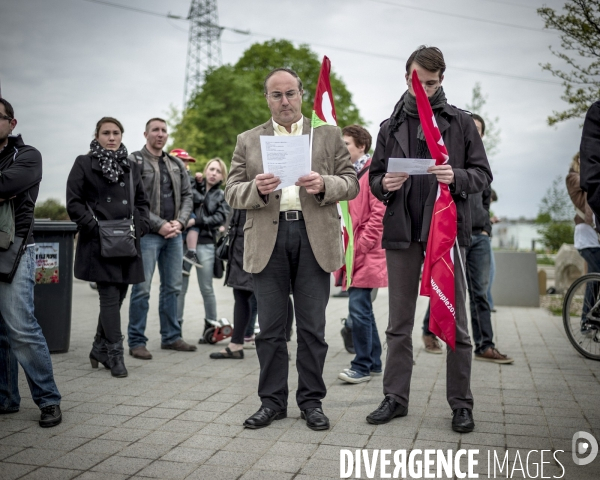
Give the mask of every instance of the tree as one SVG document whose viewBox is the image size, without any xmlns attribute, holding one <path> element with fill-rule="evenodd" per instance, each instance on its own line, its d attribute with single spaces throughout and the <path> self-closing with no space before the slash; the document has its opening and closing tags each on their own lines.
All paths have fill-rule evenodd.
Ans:
<svg viewBox="0 0 600 480">
<path fill-rule="evenodd" d="M 571 244 L 573 241 L 574 230 L 573 223 L 573 218 L 575 211 L 565 187 L 564 180 L 561 176 L 557 176 L 543 198 L 540 203 L 538 215 L 536 222 L 541 226 L 538 230 L 546 247 L 553 252 L 557 251 L 563 243 Z"/>
<path fill-rule="evenodd" d="M 484 144 L 488 158 L 491 157 L 498 153 L 499 149 L 501 131 L 497 125 L 499 121 L 499 117 L 491 118 L 483 109 L 487 101 L 487 95 L 483 95 L 480 82 L 476 82 L 473 88 L 471 103 L 466 105 L 466 109 L 482 117 L 485 122 L 485 134 L 482 140 Z"/>
<path fill-rule="evenodd" d="M 310 118 L 321 63 L 316 55 L 305 44 L 295 48 L 291 42 L 284 40 L 271 40 L 266 42 L 252 45 L 234 65 L 225 65 L 210 71 L 206 74 L 204 83 L 192 99 L 179 120 L 175 114 L 171 117 L 175 122 L 172 132 L 173 146 L 184 148 L 199 161 L 198 168 L 211 158 L 218 156 L 229 164 L 235 147 L 237 135 L 265 122 L 270 115 L 263 93 L 263 81 L 268 72 L 277 67 L 288 67 L 294 69 L 302 79 L 304 92 L 302 108 L 302 113 Z M 342 126 L 354 123 L 365 124 L 352 100 L 352 96 L 341 79 L 332 72 L 331 79 L 338 123 Z"/>
<path fill-rule="evenodd" d="M 37 205 L 34 210 L 34 217 L 39 219 L 62 220 L 69 220 L 69 216 L 65 206 L 61 204 L 60 200 L 52 198 L 50 198 Z"/>
<path fill-rule="evenodd" d="M 549 126 L 572 118 L 580 118 L 584 116 L 591 104 L 600 98 L 600 0 L 569 0 L 564 6 L 565 14 L 559 14 L 553 8 L 545 7 L 537 10 L 538 14 L 544 19 L 546 28 L 559 31 L 563 52 L 556 51 L 550 47 L 552 54 L 567 63 L 571 68 L 571 72 L 566 72 L 558 68 L 553 67 L 550 63 L 541 64 L 543 70 L 549 71 L 552 75 L 561 79 L 565 90 L 561 98 L 569 104 L 570 108 L 562 112 L 555 112 L 547 119 Z M 579 58 L 575 57 L 570 53 L 565 52 L 575 52 Z"/>
</svg>

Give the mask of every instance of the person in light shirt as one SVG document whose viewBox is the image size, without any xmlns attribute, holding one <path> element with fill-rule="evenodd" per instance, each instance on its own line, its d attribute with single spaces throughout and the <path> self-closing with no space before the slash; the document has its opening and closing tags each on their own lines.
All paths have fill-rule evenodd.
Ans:
<svg viewBox="0 0 600 480">
<path fill-rule="evenodd" d="M 330 273 L 342 266 L 343 258 L 337 202 L 357 197 L 359 189 L 357 177 L 339 127 L 325 125 L 314 129 L 311 173 L 298 179 L 295 186 L 279 189 L 280 179 L 272 174 L 264 174 L 259 136 L 308 135 L 311 131 L 310 120 L 302 115 L 302 83 L 295 71 L 285 68 L 277 68 L 268 74 L 264 83 L 264 95 L 272 116 L 267 122 L 239 135 L 233 157 L 225 191 L 226 200 L 232 208 L 248 210 L 244 227 L 244 270 L 253 274 L 254 290 L 258 303 L 260 333 L 256 338 L 256 347 L 261 369 L 258 390 L 261 401 L 261 408 L 244 422 L 246 428 L 261 428 L 287 416 L 288 390 L 288 353 L 285 334 L 288 299 L 291 284 L 296 316 L 298 349 L 297 353 L 298 385 L 296 400 L 308 427 L 315 430 L 329 429 L 329 421 L 322 409 L 322 401 L 327 392 L 322 373 L 328 347 L 325 341 L 325 312 L 330 290 Z"/>
</svg>

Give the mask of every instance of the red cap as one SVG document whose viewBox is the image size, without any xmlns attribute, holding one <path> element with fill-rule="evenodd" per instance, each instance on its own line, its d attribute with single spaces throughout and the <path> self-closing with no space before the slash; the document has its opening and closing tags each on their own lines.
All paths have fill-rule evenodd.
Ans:
<svg viewBox="0 0 600 480">
<path fill-rule="evenodd" d="M 183 160 L 185 160 L 192 163 L 196 163 L 196 159 L 188 154 L 188 152 L 182 149 L 173 149 L 169 154 L 177 157 Z"/>
</svg>

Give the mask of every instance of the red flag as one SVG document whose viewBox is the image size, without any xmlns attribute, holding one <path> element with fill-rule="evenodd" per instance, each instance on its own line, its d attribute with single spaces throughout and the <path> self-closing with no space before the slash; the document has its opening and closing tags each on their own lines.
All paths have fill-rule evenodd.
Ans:
<svg viewBox="0 0 600 480">
<path fill-rule="evenodd" d="M 315 128 L 327 124 L 337 126 L 337 120 L 332 91 L 330 83 L 330 77 L 331 63 L 328 57 L 324 55 L 321 67 L 316 90 L 315 95 L 312 118 L 312 126 Z"/>
<path fill-rule="evenodd" d="M 456 333 L 455 310 L 455 291 L 454 258 L 453 248 L 457 234 L 457 219 L 456 206 L 451 196 L 448 185 L 439 183 L 430 228 L 423 270 L 420 294 L 430 297 L 430 321 L 429 330 L 440 338 L 454 350 Z M 412 84 L 416 98 L 420 121 L 430 153 L 436 161 L 436 165 L 441 165 L 448 162 L 449 157 L 425 91 L 419 80 L 417 72 L 413 69 Z"/>
</svg>

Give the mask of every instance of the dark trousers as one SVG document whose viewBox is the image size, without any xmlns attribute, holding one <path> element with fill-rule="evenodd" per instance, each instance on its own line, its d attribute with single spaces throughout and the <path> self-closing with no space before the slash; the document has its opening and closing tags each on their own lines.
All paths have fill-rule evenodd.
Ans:
<svg viewBox="0 0 600 480">
<path fill-rule="evenodd" d="M 127 293 L 128 284 L 97 282 L 97 290 L 99 294 L 100 306 L 100 311 L 97 329 L 97 335 L 104 339 L 109 343 L 116 343 L 122 339 L 121 322 L 120 310 Z"/>
<path fill-rule="evenodd" d="M 389 298 L 389 322 L 386 334 L 388 349 L 383 381 L 384 395 L 392 397 L 404 406 L 408 406 L 413 363 L 412 331 L 419 288 L 419 280 L 426 244 L 413 241 L 408 248 L 397 250 L 385 250 L 388 270 Z M 469 337 L 465 301 L 465 283 L 458 256 L 455 250 L 455 283 L 456 339 L 455 350 L 447 349 L 447 375 L 446 386 L 448 403 L 453 410 L 459 408 L 473 408 L 473 399 L 470 387 L 472 347 Z M 461 247 L 461 254 L 464 261 L 465 251 Z"/>
<path fill-rule="evenodd" d="M 493 339 L 493 332 L 491 320 L 491 309 L 488 300 L 487 295 L 489 284 L 492 251 L 491 248 L 491 240 L 489 236 L 482 234 L 471 236 L 471 245 L 467 250 L 467 257 L 466 261 L 467 269 L 467 277 L 469 288 L 469 293 L 471 321 L 476 354 L 481 354 L 489 348 L 495 346 Z"/>
<path fill-rule="evenodd" d="M 245 337 L 252 337 L 254 334 L 255 325 L 257 316 L 257 303 L 255 295 L 253 295 L 250 300 L 251 308 L 251 316 L 249 321 L 245 330 Z M 291 339 L 293 327 L 294 313 L 294 309 L 293 302 L 291 297 L 289 297 L 288 302 L 288 310 L 286 328 L 286 340 L 288 343 Z"/>
<path fill-rule="evenodd" d="M 251 299 L 253 292 L 251 291 L 233 288 L 234 302 L 234 331 L 231 340 L 232 343 L 239 344 L 244 344 L 244 333 L 252 315 Z"/>
<path fill-rule="evenodd" d="M 355 358 L 351 361 L 351 369 L 363 375 L 368 375 L 372 372 L 381 372 L 382 368 L 381 357 L 382 349 L 376 324 L 372 305 L 371 296 L 372 288 L 358 288 L 352 287 L 348 290 L 349 294 L 349 315 L 352 319 L 352 332 L 353 342 L 356 354 Z"/>
<path fill-rule="evenodd" d="M 304 221 L 290 221 L 280 220 L 276 243 L 265 270 L 253 275 L 255 293 L 258 303 L 258 319 L 260 332 L 255 341 L 260 365 L 260 373 L 258 391 L 263 406 L 279 411 L 287 409 L 288 393 L 288 353 L 286 341 L 286 330 L 289 295 L 291 283 L 296 319 L 298 348 L 296 362 L 298 373 L 298 386 L 296 401 L 301 410 L 319 407 L 326 394 L 326 387 L 322 377 L 324 363 L 328 348 L 325 338 L 325 312 L 330 290 L 330 274 L 324 271 L 316 261 L 309 242 Z"/>
</svg>

